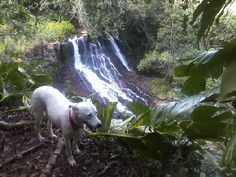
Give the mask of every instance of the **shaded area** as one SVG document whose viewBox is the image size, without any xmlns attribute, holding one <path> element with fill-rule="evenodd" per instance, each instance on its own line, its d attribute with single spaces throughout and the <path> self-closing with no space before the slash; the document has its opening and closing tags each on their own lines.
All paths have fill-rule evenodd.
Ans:
<svg viewBox="0 0 236 177">
<path fill-rule="evenodd" d="M 28 176 L 33 177 L 38 176 L 43 177 L 46 173 L 50 176 L 59 176 L 82 177 L 86 176 L 95 177 L 99 176 L 106 177 L 114 176 L 115 177 L 135 177 L 139 176 L 144 177 L 162 177 L 166 176 L 179 177 L 187 177 L 196 176 L 199 174 L 198 167 L 191 159 L 191 157 L 183 157 L 179 151 L 170 156 L 168 155 L 161 161 L 154 160 L 143 157 L 136 151 L 134 151 L 122 141 L 116 137 L 108 137 L 100 136 L 92 137 L 83 135 L 78 142 L 78 146 L 82 153 L 74 156 L 77 163 L 76 167 L 69 166 L 64 146 L 60 153 L 57 148 L 59 139 L 54 140 L 49 138 L 46 129 L 46 121 L 44 120 L 41 125 L 42 131 L 42 135 L 46 137 L 46 142 L 39 142 L 38 140 L 32 123 L 19 126 L 16 128 L 5 128 L 1 126 L 1 121 L 4 122 L 13 124 L 17 122 L 32 122 L 33 119 L 27 110 L 19 110 L 15 107 L 1 106 L 0 110 L 0 177 L 11 176 L 18 176 L 23 177 Z M 54 128 L 54 132 L 61 138 L 61 131 Z M 47 164 L 51 165 L 50 169 Z M 55 159 L 55 153 L 57 156 Z"/>
<path fill-rule="evenodd" d="M 161 166 L 159 162 L 147 160 L 147 161 L 135 155 L 131 149 L 121 142 L 121 144 L 116 140 L 112 138 L 106 138 L 100 137 L 94 138 L 90 138 L 83 136 L 78 143 L 81 153 L 80 155 L 74 155 L 77 165 L 77 166 L 73 168 L 69 166 L 64 148 L 58 158 L 52 171 L 50 176 L 68 176 L 72 177 L 85 176 L 142 176 L 160 176 L 160 170 L 156 170 Z M 46 125 L 45 122 L 42 124 L 43 134 L 47 139 L 44 143 L 40 143 L 37 138 L 34 131 L 33 125 L 22 126 L 21 128 L 13 129 L 10 130 L 0 129 L 0 135 L 1 139 L 0 148 L 0 177 L 11 176 L 29 176 L 33 177 L 42 175 L 49 160 L 53 154 L 58 140 L 53 140 L 47 138 Z M 1 108 L 1 121 L 14 123 L 23 120 L 32 120 L 32 118 L 27 111 L 17 111 L 9 112 L 8 107 Z M 16 156 L 17 158 L 8 163 L 6 163 L 12 156 Z M 60 137 L 60 131 L 54 130 L 59 135 Z M 25 150 L 27 152 L 22 154 Z"/>
</svg>

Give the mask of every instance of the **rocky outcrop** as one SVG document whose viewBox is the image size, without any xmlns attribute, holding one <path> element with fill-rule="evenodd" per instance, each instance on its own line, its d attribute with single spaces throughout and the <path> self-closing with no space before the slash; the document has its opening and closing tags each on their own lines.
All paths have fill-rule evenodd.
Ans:
<svg viewBox="0 0 236 177">
<path fill-rule="evenodd" d="M 58 52 L 61 44 L 59 43 L 61 42 L 52 42 L 54 43 L 50 43 L 44 44 L 46 43 L 41 43 L 36 45 L 32 48 L 28 50 L 25 54 L 25 57 L 33 59 L 33 58 L 38 59 L 45 59 L 53 61 L 58 61 L 58 57 L 57 50 Z"/>
</svg>

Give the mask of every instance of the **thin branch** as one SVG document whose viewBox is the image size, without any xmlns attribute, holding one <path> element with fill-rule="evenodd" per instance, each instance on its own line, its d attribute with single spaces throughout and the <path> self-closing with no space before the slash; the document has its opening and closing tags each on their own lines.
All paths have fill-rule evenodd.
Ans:
<svg viewBox="0 0 236 177">
<path fill-rule="evenodd" d="M 98 176 L 100 176 L 104 174 L 104 172 L 105 174 L 107 170 L 112 167 L 113 164 L 118 163 L 115 161 L 111 161 L 113 162 L 108 163 L 108 165 L 106 165 L 106 166 L 102 171 L 98 173 Z"/>
<path fill-rule="evenodd" d="M 35 150 L 44 144 L 46 142 L 42 142 L 28 149 L 21 151 L 23 152 L 18 153 L 15 155 L 7 159 L 2 163 L 0 165 L 0 169 L 5 165 L 15 160 L 20 159 L 26 154 Z"/>
<path fill-rule="evenodd" d="M 61 154 L 64 144 L 64 142 L 61 137 L 58 141 L 56 148 L 54 152 L 48 161 L 48 162 L 44 169 L 43 170 L 42 175 L 41 173 L 40 177 L 46 177 L 50 175 L 52 170 L 55 165 L 57 161 L 58 156 Z"/>
<path fill-rule="evenodd" d="M 84 131 L 86 131 L 84 132 L 90 136 L 110 136 L 114 137 L 115 135 L 115 137 L 126 138 L 130 138 L 139 139 L 143 137 L 144 136 L 137 136 L 125 135 L 113 133 L 105 132 L 99 132 L 93 133 L 85 129 Z"/>
<path fill-rule="evenodd" d="M 32 120 L 21 120 L 21 121 L 14 123 L 9 123 L 2 121 L 0 121 L 0 129 L 8 129 L 6 130 L 17 128 L 23 127 L 29 125 L 33 125 L 34 123 L 34 121 Z"/>
</svg>

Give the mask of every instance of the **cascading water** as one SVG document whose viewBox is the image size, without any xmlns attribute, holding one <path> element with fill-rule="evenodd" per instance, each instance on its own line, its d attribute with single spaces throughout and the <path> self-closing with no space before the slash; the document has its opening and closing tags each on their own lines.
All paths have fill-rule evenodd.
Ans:
<svg viewBox="0 0 236 177">
<path fill-rule="evenodd" d="M 97 92 L 99 96 L 103 101 L 104 103 L 111 102 L 118 102 L 117 109 L 122 112 L 127 110 L 125 106 L 126 103 L 132 101 L 137 101 L 146 102 L 144 98 L 142 98 L 143 93 L 127 78 L 127 76 L 123 73 L 133 71 L 128 67 L 127 62 L 121 53 L 112 36 L 109 36 L 108 40 L 108 44 L 110 47 L 111 55 L 108 54 L 108 50 L 102 45 L 98 41 L 97 43 L 93 43 L 86 41 L 86 37 L 82 36 L 82 37 L 68 40 L 73 44 L 74 54 L 74 66 L 78 73 L 85 86 L 93 92 Z M 122 66 L 126 71 L 115 65 Z"/>
<path fill-rule="evenodd" d="M 127 70 L 131 72 L 132 70 L 128 65 L 126 60 L 120 51 L 120 50 L 115 42 L 114 38 L 111 36 L 109 36 L 109 40 L 111 43 L 111 45 L 115 53 L 120 60 L 123 65 L 124 65 Z"/>
</svg>

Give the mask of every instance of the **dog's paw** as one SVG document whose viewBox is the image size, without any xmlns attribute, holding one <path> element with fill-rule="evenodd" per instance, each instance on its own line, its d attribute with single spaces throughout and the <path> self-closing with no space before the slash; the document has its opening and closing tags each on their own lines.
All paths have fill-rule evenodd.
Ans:
<svg viewBox="0 0 236 177">
<path fill-rule="evenodd" d="M 53 134 L 50 134 L 50 137 L 53 139 L 57 139 L 57 134 L 56 136 L 53 132 Z"/>
<path fill-rule="evenodd" d="M 39 140 L 40 142 L 45 141 L 45 138 L 40 135 L 39 138 Z"/>
<path fill-rule="evenodd" d="M 74 154 L 78 155 L 82 152 L 78 149 L 80 148 L 76 148 L 74 151 Z"/>
<path fill-rule="evenodd" d="M 76 162 L 75 161 L 72 157 L 71 159 L 68 159 L 70 166 L 74 166 L 72 167 L 76 166 Z"/>
</svg>

